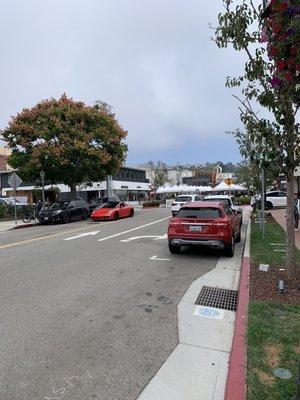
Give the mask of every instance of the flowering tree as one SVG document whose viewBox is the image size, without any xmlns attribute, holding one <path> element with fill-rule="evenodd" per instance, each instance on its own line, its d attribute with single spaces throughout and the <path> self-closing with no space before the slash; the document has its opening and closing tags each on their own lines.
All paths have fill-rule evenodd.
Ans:
<svg viewBox="0 0 300 400">
<path fill-rule="evenodd" d="M 286 243 L 286 269 L 289 277 L 293 277 L 295 272 L 295 246 L 293 204 L 294 182 L 294 168 L 300 164 L 299 125 L 296 121 L 296 117 L 300 103 L 299 79 L 300 67 L 300 17 L 299 0 L 272 0 L 267 9 L 263 10 L 261 5 L 257 7 L 252 0 L 242 0 L 236 7 L 233 0 L 224 0 L 225 12 L 218 15 L 219 24 L 215 32 L 215 39 L 219 49 L 232 45 L 236 51 L 243 51 L 248 57 L 242 76 L 232 78 L 228 78 L 226 84 L 230 87 L 241 87 L 242 97 L 236 97 L 239 103 L 241 119 L 245 126 L 247 138 L 243 141 L 251 144 L 247 151 L 250 159 L 266 166 L 276 164 L 281 172 L 286 176 L 287 186 L 287 203 L 286 222 L 287 226 Z M 260 112 L 261 106 L 267 110 L 266 114 L 272 117 L 261 116 Z"/>
<path fill-rule="evenodd" d="M 127 147 L 123 142 L 127 134 L 118 123 L 113 114 L 97 104 L 93 107 L 87 106 L 82 102 L 76 102 L 64 95 L 59 99 L 51 99 L 43 101 L 30 109 L 25 109 L 10 121 L 8 127 L 2 132 L 5 140 L 12 149 L 12 154 L 9 158 L 10 165 L 18 169 L 23 179 L 35 181 L 39 176 L 41 170 L 45 171 L 47 179 L 53 183 L 62 182 L 69 186 L 71 190 L 71 197 L 76 199 L 76 185 L 86 182 L 103 180 L 106 176 L 114 173 L 122 164 L 125 158 Z"/>
</svg>

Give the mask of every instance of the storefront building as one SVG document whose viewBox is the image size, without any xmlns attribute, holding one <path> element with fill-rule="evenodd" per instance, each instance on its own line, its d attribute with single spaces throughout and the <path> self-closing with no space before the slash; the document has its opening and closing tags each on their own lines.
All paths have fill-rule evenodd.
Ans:
<svg viewBox="0 0 300 400">
<path fill-rule="evenodd" d="M 113 196 L 117 196 L 124 201 L 144 201 L 148 199 L 150 190 L 150 185 L 146 178 L 146 172 L 142 170 L 129 167 L 122 167 L 112 178 L 111 184 Z M 90 185 L 84 184 L 77 186 L 77 193 L 79 197 L 89 202 L 96 198 L 106 196 L 107 188 L 106 180 L 102 182 L 94 182 Z M 51 202 L 56 201 L 58 196 L 60 200 L 66 200 L 70 199 L 70 188 L 62 183 L 54 184 L 47 182 L 47 175 L 45 178 L 45 200 Z M 17 197 L 20 196 L 27 196 L 28 202 L 31 203 L 35 202 L 40 195 L 41 187 L 38 182 L 36 183 L 27 183 L 23 182 L 16 192 Z M 8 183 L 8 177 L 12 171 L 2 171 L 0 174 L 0 196 L 5 197 L 10 197 L 14 194 Z"/>
</svg>

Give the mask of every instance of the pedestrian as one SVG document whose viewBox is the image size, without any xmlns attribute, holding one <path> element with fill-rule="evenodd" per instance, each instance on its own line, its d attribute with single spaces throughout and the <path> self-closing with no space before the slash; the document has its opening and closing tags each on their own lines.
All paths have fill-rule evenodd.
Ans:
<svg viewBox="0 0 300 400">
<path fill-rule="evenodd" d="M 298 195 L 296 192 L 294 195 L 294 215 L 295 225 L 295 229 L 296 233 L 298 231 L 299 221 L 299 200 Z"/>
<path fill-rule="evenodd" d="M 39 200 L 37 205 L 36 206 L 36 210 L 38 214 L 42 209 L 43 205 L 42 206 L 42 202 L 43 201 Z"/>
</svg>

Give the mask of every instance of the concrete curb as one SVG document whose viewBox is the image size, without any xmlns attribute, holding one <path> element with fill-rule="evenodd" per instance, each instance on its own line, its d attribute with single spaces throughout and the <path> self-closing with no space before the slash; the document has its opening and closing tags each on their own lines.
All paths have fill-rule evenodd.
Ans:
<svg viewBox="0 0 300 400">
<path fill-rule="evenodd" d="M 248 316 L 249 294 L 250 268 L 250 243 L 251 221 L 249 221 L 247 230 L 244 253 L 242 262 L 242 266 L 240 282 L 239 296 L 233 340 L 228 369 L 227 381 L 224 400 L 245 400 L 247 393 L 246 387 L 247 365 L 247 355 L 246 340 Z"/>
<path fill-rule="evenodd" d="M 36 223 L 29 223 L 27 224 L 14 226 L 14 227 L 9 229 L 9 230 L 22 229 L 32 227 L 40 225 Z"/>
</svg>

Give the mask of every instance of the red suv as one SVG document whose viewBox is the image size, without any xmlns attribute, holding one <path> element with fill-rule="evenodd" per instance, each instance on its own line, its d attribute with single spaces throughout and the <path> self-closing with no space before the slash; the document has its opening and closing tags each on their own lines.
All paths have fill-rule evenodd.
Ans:
<svg viewBox="0 0 300 400">
<path fill-rule="evenodd" d="M 185 245 L 198 246 L 208 246 L 217 249 L 224 249 L 226 255 L 230 257 L 234 256 L 234 250 L 235 242 L 240 242 L 241 238 L 241 226 L 240 221 L 242 216 L 223 202 L 196 201 L 188 203 L 180 209 L 177 215 L 169 221 L 168 234 L 169 249 L 171 253 L 175 254 L 180 252 L 181 246 Z"/>
</svg>

